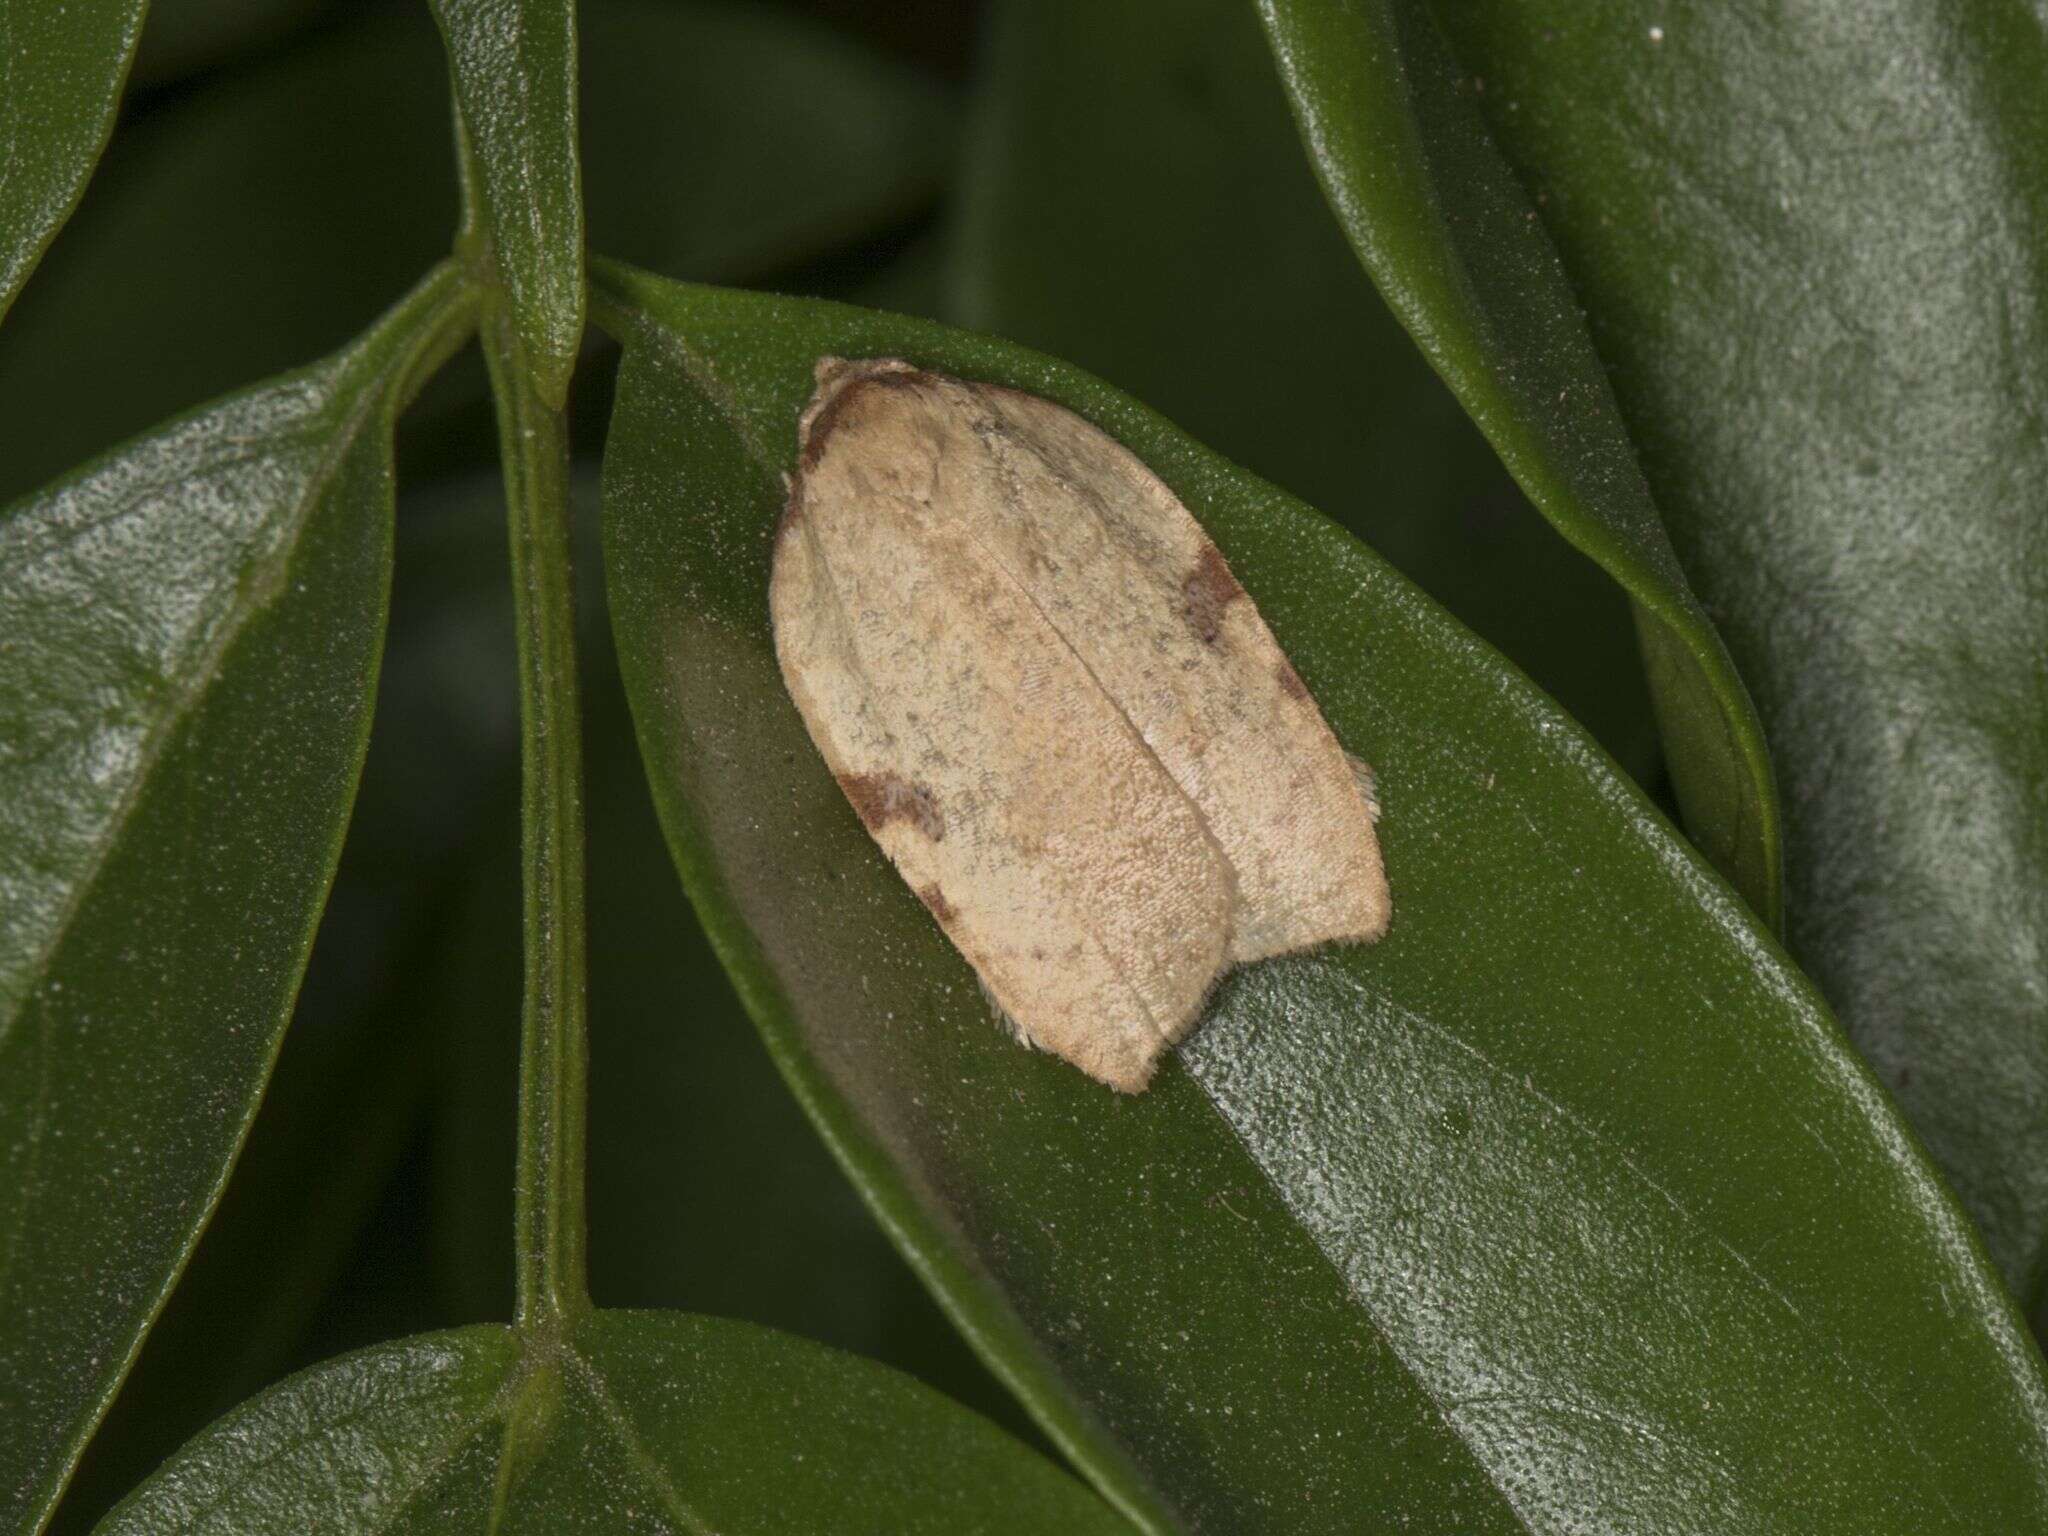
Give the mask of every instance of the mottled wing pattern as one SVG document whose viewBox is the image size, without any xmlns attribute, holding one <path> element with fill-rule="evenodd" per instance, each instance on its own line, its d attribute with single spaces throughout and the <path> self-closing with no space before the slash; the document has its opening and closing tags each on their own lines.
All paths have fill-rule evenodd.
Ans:
<svg viewBox="0 0 2048 1536">
<path fill-rule="evenodd" d="M 1231 958 L 1242 963 L 1334 942 L 1376 940 L 1386 929 L 1390 906 L 1371 810 L 1348 760 L 1304 685 L 1214 543 L 1162 481 L 1115 440 L 1058 405 L 1017 391 L 943 380 L 932 387 L 956 412 L 980 414 L 992 423 L 980 431 L 997 472 L 962 476 L 957 487 L 941 471 L 941 497 L 1030 595 L 1198 808 L 1235 872 L 1238 893 Z"/>
<path fill-rule="evenodd" d="M 770 599 L 781 668 L 813 738 L 866 826 L 1026 1038 L 1126 1092 L 1144 1087 L 1162 1050 L 1190 1026 L 1226 961 L 1232 896 L 1229 869 L 1193 806 L 1033 604 L 961 526 L 932 505 L 932 475 L 944 450 L 917 420 L 898 420 L 885 389 L 843 403 L 835 431 L 804 467 L 779 534 Z"/>
<path fill-rule="evenodd" d="M 1384 932 L 1390 905 L 1367 796 L 1315 704 L 1206 532 L 1144 463 L 1071 411 L 1029 395 L 924 372 L 896 360 L 825 361 L 801 427 L 800 465 L 777 541 L 770 602 L 782 671 L 812 736 L 863 821 L 1025 1037 L 1127 1092 L 1144 1087 L 1161 1052 L 1192 1026 L 1214 981 L 1229 965 Z"/>
</svg>

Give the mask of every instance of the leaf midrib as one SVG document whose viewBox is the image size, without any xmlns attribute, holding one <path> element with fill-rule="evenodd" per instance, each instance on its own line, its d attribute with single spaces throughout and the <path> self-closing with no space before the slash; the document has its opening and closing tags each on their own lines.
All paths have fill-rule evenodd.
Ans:
<svg viewBox="0 0 2048 1536">
<path fill-rule="evenodd" d="M 717 1529 L 687 1503 L 655 1459 L 645 1448 L 627 1417 L 612 1396 L 603 1373 L 572 1346 L 564 1351 L 565 1363 L 575 1370 L 630 1462 L 672 1515 L 696 1536 L 719 1536 Z"/>
</svg>

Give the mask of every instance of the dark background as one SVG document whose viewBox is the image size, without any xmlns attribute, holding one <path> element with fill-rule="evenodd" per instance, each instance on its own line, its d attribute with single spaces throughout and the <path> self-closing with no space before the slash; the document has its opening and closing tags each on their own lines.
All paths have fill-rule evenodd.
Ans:
<svg viewBox="0 0 2048 1536">
<path fill-rule="evenodd" d="M 671 276 L 841 298 L 999 330 L 1093 369 L 1349 525 L 1570 706 L 1629 771 L 1662 795 L 1661 775 L 1624 605 L 1608 583 L 1545 528 L 1384 312 L 1319 201 L 1254 26 L 1237 0 L 1095 0 L 1049 7 L 1074 25 L 956 0 L 582 0 L 585 177 L 591 246 Z M 274 1082 L 222 1206 L 81 1471 L 54 1529 L 78 1533 L 205 1421 L 292 1369 L 397 1334 L 509 1316 L 513 1084 L 519 1011 L 516 716 L 494 435 L 478 362 L 466 355 L 427 391 L 400 434 L 399 560 L 376 729 L 351 835 Z M 0 335 L 0 502 L 9 501 L 157 420 L 343 344 L 447 250 L 456 212 L 443 66 L 424 0 L 156 0 L 117 135 L 84 200 Z M 893 1363 L 1030 1436 L 1031 1431 L 888 1246 L 791 1101 L 699 933 L 661 844 L 609 652 L 593 515 L 613 356 L 594 335 L 575 391 L 591 835 L 592 1285 L 601 1305 L 684 1308 L 758 1320 Z"/>
</svg>

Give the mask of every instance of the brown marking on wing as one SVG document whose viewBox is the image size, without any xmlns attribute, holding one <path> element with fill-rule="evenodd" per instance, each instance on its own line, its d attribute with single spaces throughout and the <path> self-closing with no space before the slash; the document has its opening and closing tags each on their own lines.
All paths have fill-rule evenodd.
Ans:
<svg viewBox="0 0 2048 1536">
<path fill-rule="evenodd" d="M 1283 655 L 1279 660 L 1276 670 L 1276 678 L 1283 692 L 1290 697 L 1300 701 L 1309 701 L 1312 696 L 1293 666 Z"/>
<path fill-rule="evenodd" d="M 916 893 L 941 925 L 949 925 L 957 915 L 957 911 L 945 896 L 940 886 L 935 882 L 916 888 Z"/>
<path fill-rule="evenodd" d="M 1244 596 L 1243 589 L 1231 572 L 1219 549 L 1212 543 L 1206 544 L 1195 566 L 1183 582 L 1184 613 L 1191 628 L 1205 644 L 1214 645 L 1221 631 L 1224 612 L 1230 603 Z"/>
<path fill-rule="evenodd" d="M 857 398 L 872 390 L 918 389 L 927 376 L 921 372 L 898 366 L 885 371 L 857 373 L 847 379 L 824 403 L 804 426 L 799 455 L 800 467 L 806 471 L 815 468 L 825 448 L 828 437 L 838 426 Z"/>
<path fill-rule="evenodd" d="M 851 774 L 838 776 L 838 782 L 866 827 L 874 834 L 893 821 L 908 821 L 933 842 L 943 840 L 945 829 L 944 816 L 930 791 L 895 774 L 886 772 L 878 774 Z"/>
</svg>

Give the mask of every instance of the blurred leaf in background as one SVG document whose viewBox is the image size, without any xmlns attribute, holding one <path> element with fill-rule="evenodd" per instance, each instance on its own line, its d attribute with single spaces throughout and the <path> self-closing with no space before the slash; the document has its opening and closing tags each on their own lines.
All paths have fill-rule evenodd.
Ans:
<svg viewBox="0 0 2048 1536">
<path fill-rule="evenodd" d="M 82 206 L 10 318 L 0 350 L 0 418 L 10 422 L 10 452 L 0 456 L 0 497 L 23 493 L 113 442 L 248 381 L 297 365 L 346 341 L 447 250 L 455 215 L 442 64 L 425 8 L 392 7 L 358 25 L 317 28 L 293 45 L 185 91 L 144 100 L 123 126 Z"/>
<path fill-rule="evenodd" d="M 868 238 L 931 206 L 953 170 L 957 113 L 954 93 L 937 79 L 779 6 L 724 0 L 585 0 L 580 13 L 585 76 L 583 140 L 592 249 L 722 281 L 757 281 Z"/>
<path fill-rule="evenodd" d="M 373 7 L 318 21 L 289 42 L 183 90 L 146 98 L 120 132 L 78 215 L 15 310 L 0 350 L 0 419 L 10 422 L 9 452 L 0 456 L 0 501 L 28 491 L 93 452 L 176 411 L 344 342 L 446 250 L 457 218 L 443 56 L 426 6 Z M 589 0 L 582 12 L 586 189 L 592 245 L 702 280 L 745 281 L 795 267 L 889 227 L 936 199 L 953 157 L 953 105 L 944 86 L 797 15 L 716 0 Z M 486 428 L 465 450 L 484 463 L 494 446 Z"/>
<path fill-rule="evenodd" d="M 281 44 L 324 13 L 333 13 L 339 0 L 153 0 L 132 70 L 129 99 L 132 108 L 138 94 L 153 88 L 178 85 L 207 70 L 232 63 L 256 51 Z"/>
</svg>

